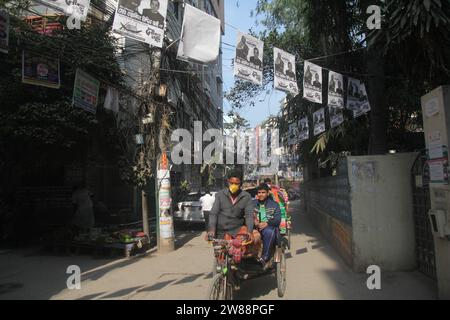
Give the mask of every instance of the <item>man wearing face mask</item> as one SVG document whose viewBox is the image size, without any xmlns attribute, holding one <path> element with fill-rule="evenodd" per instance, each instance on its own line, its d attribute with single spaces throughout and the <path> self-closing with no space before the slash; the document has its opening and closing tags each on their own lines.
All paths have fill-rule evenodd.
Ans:
<svg viewBox="0 0 450 320">
<path fill-rule="evenodd" d="M 209 215 L 208 239 L 214 238 L 221 239 L 230 236 L 233 238 L 244 233 L 251 237 L 253 230 L 253 214 L 254 206 L 250 194 L 241 189 L 243 180 L 242 174 L 238 171 L 233 171 L 228 176 L 228 188 L 221 191 L 216 194 L 214 205 Z"/>
</svg>

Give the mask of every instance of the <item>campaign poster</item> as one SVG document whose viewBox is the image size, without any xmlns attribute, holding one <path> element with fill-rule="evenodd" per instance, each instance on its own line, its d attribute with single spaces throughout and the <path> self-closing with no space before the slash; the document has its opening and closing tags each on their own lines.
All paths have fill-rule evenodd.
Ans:
<svg viewBox="0 0 450 320">
<path fill-rule="evenodd" d="M 274 49 L 274 84 L 276 89 L 289 93 L 295 96 L 299 93 L 296 75 L 296 65 L 295 56 L 275 47 Z"/>
<path fill-rule="evenodd" d="M 87 17 L 90 5 L 90 0 L 36 0 L 39 2 L 49 7 L 63 12 L 67 15 L 75 17 L 82 21 L 85 21 Z"/>
<path fill-rule="evenodd" d="M 337 73 L 332 71 L 329 72 L 328 97 L 328 106 L 333 107 L 344 108 L 344 90 L 343 83 L 344 85 L 343 79 L 344 81 L 343 75 Z"/>
<path fill-rule="evenodd" d="M 324 107 L 313 113 L 314 132 L 314 136 L 316 136 L 324 132 L 325 132 L 326 128 L 325 121 L 325 116 Z"/>
<path fill-rule="evenodd" d="M 119 0 L 116 11 L 113 24 L 113 31 L 128 38 L 141 42 L 143 42 L 155 47 L 162 48 L 164 37 L 164 31 L 166 24 L 167 9 L 168 5 L 168 0 Z"/>
<path fill-rule="evenodd" d="M 316 103 L 322 104 L 323 99 L 322 94 L 322 68 L 318 66 L 307 61 L 305 61 L 304 66 L 303 97 L 307 100 Z"/>
<path fill-rule="evenodd" d="M 299 141 L 301 142 L 309 139 L 309 122 L 307 117 L 306 117 L 299 120 Z"/>
<path fill-rule="evenodd" d="M 263 53 L 264 45 L 263 41 L 244 33 L 238 32 L 237 36 L 236 53 L 234 64 L 234 75 L 239 78 L 246 80 L 258 85 L 262 85 L 263 77 Z"/>
</svg>

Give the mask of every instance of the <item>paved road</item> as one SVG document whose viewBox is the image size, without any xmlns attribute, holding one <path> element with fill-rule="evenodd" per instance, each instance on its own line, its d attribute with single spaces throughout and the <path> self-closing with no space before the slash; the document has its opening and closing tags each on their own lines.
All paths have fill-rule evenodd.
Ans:
<svg viewBox="0 0 450 320">
<path fill-rule="evenodd" d="M 152 254 L 145 258 L 112 262 L 105 260 L 94 260 L 89 257 L 45 257 L 34 255 L 24 257 L 17 253 L 0 253 L 0 258 L 9 263 L 0 265 L 0 299 L 17 298 L 46 299 L 151 299 L 200 300 L 206 297 L 212 274 L 212 249 L 203 239 L 204 234 L 200 227 L 193 231 L 178 231 L 177 244 L 178 249 L 172 253 L 164 255 Z M 343 262 L 332 248 L 311 225 L 305 216 L 299 209 L 298 203 L 293 203 L 292 208 L 294 231 L 292 238 L 292 249 L 288 254 L 287 275 L 288 283 L 285 299 L 436 299 L 434 283 L 418 272 L 382 274 L 382 291 L 369 291 L 366 286 L 367 275 L 353 273 Z M 236 294 L 236 299 L 279 299 L 277 295 L 275 277 L 272 275 L 243 283 L 241 291 Z M 81 290 L 65 290 L 66 280 L 65 267 L 70 264 L 79 264 L 83 272 Z"/>
</svg>

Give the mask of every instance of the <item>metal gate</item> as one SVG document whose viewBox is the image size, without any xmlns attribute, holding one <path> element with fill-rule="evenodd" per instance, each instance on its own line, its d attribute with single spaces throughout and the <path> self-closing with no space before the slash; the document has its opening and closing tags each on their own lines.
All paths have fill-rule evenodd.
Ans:
<svg viewBox="0 0 450 320">
<path fill-rule="evenodd" d="M 414 163 L 411 173 L 412 180 L 413 200 L 413 204 L 415 227 L 416 251 L 416 255 L 419 271 L 433 279 L 436 280 L 435 250 L 434 245 L 434 241 L 430 222 L 428 217 L 428 213 L 431 207 L 429 183 L 429 169 L 427 163 L 427 155 L 426 151 L 422 151 L 419 155 Z"/>
</svg>

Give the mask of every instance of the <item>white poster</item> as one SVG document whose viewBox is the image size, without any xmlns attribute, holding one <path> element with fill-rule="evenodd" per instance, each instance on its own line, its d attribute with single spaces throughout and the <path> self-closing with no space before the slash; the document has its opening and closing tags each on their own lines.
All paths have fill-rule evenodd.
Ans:
<svg viewBox="0 0 450 320">
<path fill-rule="evenodd" d="M 7 53 L 8 53 L 9 39 L 9 16 L 8 12 L 1 10 L 0 11 L 0 52 Z"/>
<path fill-rule="evenodd" d="M 339 107 L 333 106 L 328 106 L 329 111 L 330 121 L 331 128 L 334 128 L 338 126 L 344 122 L 343 110 L 344 109 Z"/>
<path fill-rule="evenodd" d="M 263 56 L 264 42 L 252 36 L 238 32 L 237 34 L 236 55 L 234 63 L 234 75 L 242 79 L 247 80 L 259 85 L 262 85 L 263 73 Z"/>
<path fill-rule="evenodd" d="M 299 141 L 301 142 L 309 139 L 309 122 L 307 117 L 303 118 L 299 121 Z"/>
<path fill-rule="evenodd" d="M 326 128 L 325 123 L 325 116 L 324 107 L 313 113 L 314 129 L 314 136 L 318 135 L 324 132 L 325 132 Z"/>
<path fill-rule="evenodd" d="M 305 61 L 304 66 L 304 78 L 303 87 L 304 85 L 303 92 L 304 90 L 303 97 L 307 100 L 317 103 L 321 104 L 323 99 L 322 96 L 322 67 L 318 66 L 307 61 Z"/>
<path fill-rule="evenodd" d="M 293 123 L 289 125 L 288 142 L 289 145 L 294 145 L 298 143 L 298 135 L 299 137 L 298 127 L 297 123 Z"/>
<path fill-rule="evenodd" d="M 113 26 L 113 31 L 121 35 L 134 40 L 146 43 L 155 47 L 162 48 L 164 37 L 164 31 L 166 23 L 168 0 L 119 0 L 114 19 Z"/>
<path fill-rule="evenodd" d="M 328 97 L 328 106 L 333 107 L 344 108 L 344 96 L 343 75 L 337 73 L 330 70 L 329 74 Z"/>
<path fill-rule="evenodd" d="M 182 28 L 181 37 L 178 49 L 177 58 L 186 61 L 192 61 L 205 64 L 213 63 L 217 61 L 219 54 L 221 35 L 221 21 L 214 17 L 192 6 L 185 4 L 184 17 Z"/>
<path fill-rule="evenodd" d="M 274 84 L 276 89 L 296 95 L 298 94 L 298 88 L 296 76 L 296 67 L 295 56 L 277 48 L 274 48 Z"/>
<path fill-rule="evenodd" d="M 66 15 L 73 16 L 77 17 L 79 20 L 84 21 L 86 20 L 88 12 L 90 5 L 90 0 L 36 0 L 39 2 L 47 6 L 59 11 L 63 11 Z"/>
</svg>

